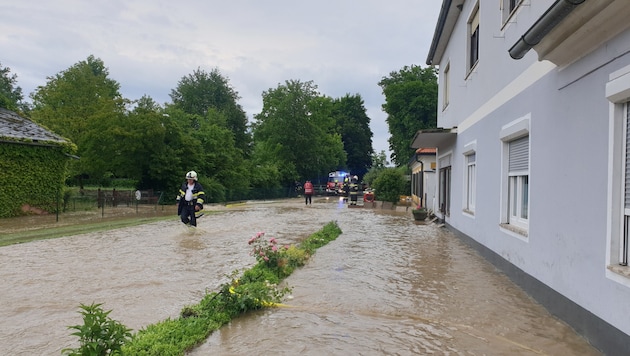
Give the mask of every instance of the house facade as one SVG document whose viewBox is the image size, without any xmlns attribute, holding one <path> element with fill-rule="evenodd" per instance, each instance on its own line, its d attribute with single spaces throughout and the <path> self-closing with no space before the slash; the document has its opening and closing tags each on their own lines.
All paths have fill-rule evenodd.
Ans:
<svg viewBox="0 0 630 356">
<path fill-rule="evenodd" d="M 630 1 L 623 0 L 444 0 L 426 63 L 439 67 L 438 130 L 419 131 L 414 138 L 413 147 L 437 147 L 437 215 L 456 233 L 509 276 L 550 311 L 571 325 L 597 348 L 610 355 L 627 354 L 630 349 L 630 268 L 628 264 L 630 225 L 630 23 Z"/>
</svg>

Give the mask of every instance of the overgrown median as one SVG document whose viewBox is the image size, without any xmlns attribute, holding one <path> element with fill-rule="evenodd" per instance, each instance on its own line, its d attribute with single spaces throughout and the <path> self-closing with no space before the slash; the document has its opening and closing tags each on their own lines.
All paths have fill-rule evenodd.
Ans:
<svg viewBox="0 0 630 356">
<path fill-rule="evenodd" d="M 67 349 L 62 352 L 66 355 L 136 355 L 157 356 L 182 355 L 201 343 L 213 332 L 234 318 L 248 311 L 277 306 L 291 289 L 287 287 L 279 284 L 297 268 L 303 266 L 317 249 L 336 239 L 342 232 L 336 222 L 332 221 L 297 245 L 281 246 L 273 237 L 269 238 L 263 233 L 258 233 L 250 238 L 248 242 L 252 254 L 259 262 L 239 276 L 239 271 L 234 271 L 229 277 L 230 281 L 222 285 L 219 291 L 206 294 L 198 304 L 186 306 L 181 310 L 179 317 L 162 321 L 148 326 L 133 334 L 130 329 L 108 317 L 109 311 L 103 311 L 99 304 L 81 305 L 81 314 L 83 314 L 84 324 L 69 327 L 77 331 L 73 335 L 79 336 L 80 346 L 76 349 Z"/>
</svg>

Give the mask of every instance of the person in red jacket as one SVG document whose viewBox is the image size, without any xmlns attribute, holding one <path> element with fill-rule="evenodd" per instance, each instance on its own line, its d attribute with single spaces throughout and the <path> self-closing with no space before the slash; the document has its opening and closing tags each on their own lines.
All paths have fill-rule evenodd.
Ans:
<svg viewBox="0 0 630 356">
<path fill-rule="evenodd" d="M 314 188 L 312 183 L 308 180 L 307 180 L 304 185 L 303 187 L 304 189 L 305 199 L 305 203 L 306 205 L 310 205 L 312 202 L 312 196 L 314 192 Z"/>
</svg>

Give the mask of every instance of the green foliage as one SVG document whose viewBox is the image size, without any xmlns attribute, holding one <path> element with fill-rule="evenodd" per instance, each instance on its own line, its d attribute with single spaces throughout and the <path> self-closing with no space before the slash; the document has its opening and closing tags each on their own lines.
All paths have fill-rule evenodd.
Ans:
<svg viewBox="0 0 630 356">
<path fill-rule="evenodd" d="M 143 328 L 122 346 L 122 355 L 169 356 L 182 355 L 207 338 L 208 335 L 242 313 L 252 310 L 276 306 L 291 289 L 279 287 L 279 283 L 297 266 L 303 266 L 308 258 L 316 249 L 337 238 L 342 233 L 336 222 L 330 222 L 319 231 L 308 237 L 298 245 L 282 249 L 274 259 L 259 259 L 257 264 L 244 272 L 240 278 L 236 278 L 238 271 L 234 271 L 228 278 L 229 282 L 221 285 L 219 292 L 206 294 L 198 304 L 186 306 L 181 311 L 179 318 L 166 320 Z M 274 253 L 272 249 L 268 249 L 261 234 L 261 247 L 266 248 L 265 253 Z M 284 269 L 284 266 L 291 266 L 291 269 Z M 277 273 L 281 270 L 289 273 Z"/>
<path fill-rule="evenodd" d="M 393 160 L 397 166 L 404 165 L 414 153 L 414 149 L 410 148 L 414 136 L 417 131 L 422 129 L 433 128 L 437 127 L 437 110 L 438 88 L 436 70 L 431 67 L 423 68 L 413 65 L 404 67 L 397 72 L 391 72 L 389 77 L 383 77 L 378 84 L 382 89 L 386 101 L 381 107 L 388 115 L 387 121 L 390 134 L 389 144 Z"/>
<path fill-rule="evenodd" d="M 77 331 L 71 334 L 79 337 L 80 345 L 77 349 L 67 349 L 61 350 L 63 354 L 71 356 L 93 356 L 120 355 L 122 345 L 130 339 L 132 335 L 130 329 L 109 317 L 111 311 L 104 311 L 101 307 L 102 304 L 93 304 L 88 306 L 81 304 L 80 306 L 83 317 L 83 325 L 76 325 L 68 327 Z"/>
<path fill-rule="evenodd" d="M 352 96 L 348 94 L 343 97 L 333 101 L 333 115 L 344 146 L 344 150 L 347 154 L 347 167 L 352 174 L 363 176 L 372 164 L 372 158 L 371 156 L 373 152 L 372 141 L 373 134 L 370 128 L 370 119 L 367 115 L 363 100 L 359 94 Z"/>
<path fill-rule="evenodd" d="M 384 169 L 385 169 L 388 163 L 385 151 L 382 150 L 379 154 L 373 153 L 372 156 L 372 167 L 368 171 L 363 177 L 363 182 L 367 184 L 368 186 L 372 187 L 373 184 L 379 173 Z"/>
<path fill-rule="evenodd" d="M 38 146 L 22 144 L 5 144 L 0 145 L 0 186 L 7 188 L 0 190 L 0 217 L 10 217 L 23 214 L 21 208 L 24 204 L 49 212 L 56 212 L 58 199 L 62 193 L 63 183 L 65 179 L 67 164 L 69 159 L 65 154 L 71 149 L 62 145 L 55 147 Z"/>
<path fill-rule="evenodd" d="M 14 111 L 23 110 L 25 106 L 23 99 L 22 89 L 16 85 L 17 81 L 17 74 L 10 75 L 11 69 L 8 67 L 3 68 L 0 62 L 0 107 Z"/>
<path fill-rule="evenodd" d="M 211 109 L 221 114 L 224 119 L 214 123 L 220 123 L 231 132 L 234 140 L 233 146 L 244 152 L 248 151 L 251 139 L 247 131 L 247 117 L 243 109 L 237 102 L 240 98 L 232 86 L 230 86 L 228 79 L 219 72 L 218 68 L 214 68 L 210 73 L 204 71 L 198 68 L 191 74 L 182 78 L 178 83 L 177 88 L 173 90 L 170 95 L 174 106 L 189 114 L 206 117 Z"/>
<path fill-rule="evenodd" d="M 106 172 L 113 172 L 109 163 L 116 162 L 118 158 L 115 151 L 110 150 L 116 143 L 117 137 L 113 134 L 118 126 L 110 128 L 108 123 L 113 120 L 119 120 L 124 112 L 127 101 L 123 99 L 119 91 L 120 85 L 115 81 L 108 78 L 109 73 L 102 60 L 90 55 L 85 61 L 81 61 L 64 71 L 48 79 L 46 85 L 40 87 L 30 96 L 33 100 L 33 109 L 31 113 L 33 120 L 54 132 L 68 138 L 77 145 L 78 149 L 77 153 L 82 159 L 72 164 L 73 175 L 84 174 L 99 178 L 103 177 Z"/>
<path fill-rule="evenodd" d="M 263 108 L 260 114 L 256 115 L 253 129 L 255 145 L 253 155 L 257 158 L 265 157 L 267 163 L 273 164 L 278 168 L 281 175 L 283 184 L 291 183 L 296 180 L 303 180 L 334 169 L 345 165 L 346 157 L 341 136 L 337 131 L 335 122 L 332 117 L 333 111 L 333 99 L 318 94 L 317 87 L 313 82 L 302 82 L 293 80 L 288 81 L 274 89 L 270 89 L 263 93 Z"/>
<path fill-rule="evenodd" d="M 375 190 L 376 198 L 381 201 L 391 202 L 395 204 L 399 201 L 400 195 L 404 195 L 409 185 L 405 178 L 403 173 L 400 169 L 390 168 L 386 168 L 379 172 L 371 187 Z"/>
</svg>

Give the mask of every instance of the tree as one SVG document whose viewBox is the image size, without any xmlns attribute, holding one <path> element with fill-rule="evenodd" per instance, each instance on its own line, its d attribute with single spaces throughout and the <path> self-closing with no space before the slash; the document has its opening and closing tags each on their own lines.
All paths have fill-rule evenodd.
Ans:
<svg viewBox="0 0 630 356">
<path fill-rule="evenodd" d="M 430 67 L 424 68 L 413 65 L 411 67 L 406 66 L 397 72 L 391 72 L 389 77 L 383 77 L 379 84 L 385 97 L 385 102 L 382 106 L 383 111 L 388 114 L 387 121 L 390 134 L 389 147 L 392 152 L 391 157 L 397 166 L 404 165 L 415 152 L 411 147 L 412 139 L 418 130 L 437 127 L 437 96 L 438 90 L 436 70 Z"/>
<path fill-rule="evenodd" d="M 102 60 L 90 55 L 86 61 L 81 61 L 52 77 L 48 77 L 46 85 L 38 87 L 35 92 L 30 95 L 33 100 L 33 108 L 31 115 L 34 120 L 75 143 L 78 148 L 78 154 L 82 159 L 73 165 L 76 174 L 87 174 L 95 178 L 102 178 L 101 174 L 110 171 L 108 158 L 111 154 L 108 150 L 114 143 L 111 137 L 106 137 L 102 135 L 104 129 L 108 127 L 109 122 L 119 120 L 124 115 L 126 102 L 119 92 L 120 85 L 115 81 L 108 78 L 109 73 Z"/>
<path fill-rule="evenodd" d="M 8 67 L 3 68 L 0 62 L 0 107 L 15 111 L 21 110 L 24 111 L 25 105 L 23 102 L 23 98 L 22 89 L 17 84 L 17 74 L 10 74 L 11 69 Z"/>
<path fill-rule="evenodd" d="M 235 90 L 230 86 L 227 78 L 221 75 L 217 67 L 208 73 L 198 68 L 191 74 L 182 78 L 178 83 L 177 88 L 172 90 L 170 95 L 174 106 L 189 114 L 193 114 L 205 118 L 211 108 L 224 115 L 225 121 L 221 124 L 232 132 L 236 146 L 246 154 L 249 152 L 251 138 L 247 131 L 247 117 L 243 109 L 237 102 L 240 98 Z"/>
<path fill-rule="evenodd" d="M 347 95 L 339 99 L 333 100 L 333 116 L 336 121 L 337 129 L 341 135 L 347 157 L 346 165 L 352 174 L 356 174 L 362 176 L 367 172 L 372 163 L 372 152 L 373 154 L 372 139 L 373 135 L 369 125 L 371 119 L 367 116 L 363 101 L 359 93 L 353 96 Z"/>
<path fill-rule="evenodd" d="M 367 184 L 368 186 L 372 186 L 379 173 L 386 168 L 388 164 L 387 160 L 387 156 L 384 150 L 377 154 L 375 153 L 372 154 L 372 166 L 368 171 L 363 177 L 363 182 Z"/>
<path fill-rule="evenodd" d="M 259 151 L 254 154 L 258 157 L 266 157 L 277 166 L 285 183 L 301 180 L 315 176 L 320 172 L 329 170 L 345 163 L 346 157 L 340 135 L 335 132 L 334 121 L 331 116 L 333 104 L 331 98 L 321 96 L 317 90 L 317 86 L 311 81 L 307 82 L 301 82 L 297 80 L 290 80 L 274 89 L 270 89 L 263 93 L 263 110 L 255 116 L 253 128 L 255 147 Z"/>
</svg>

